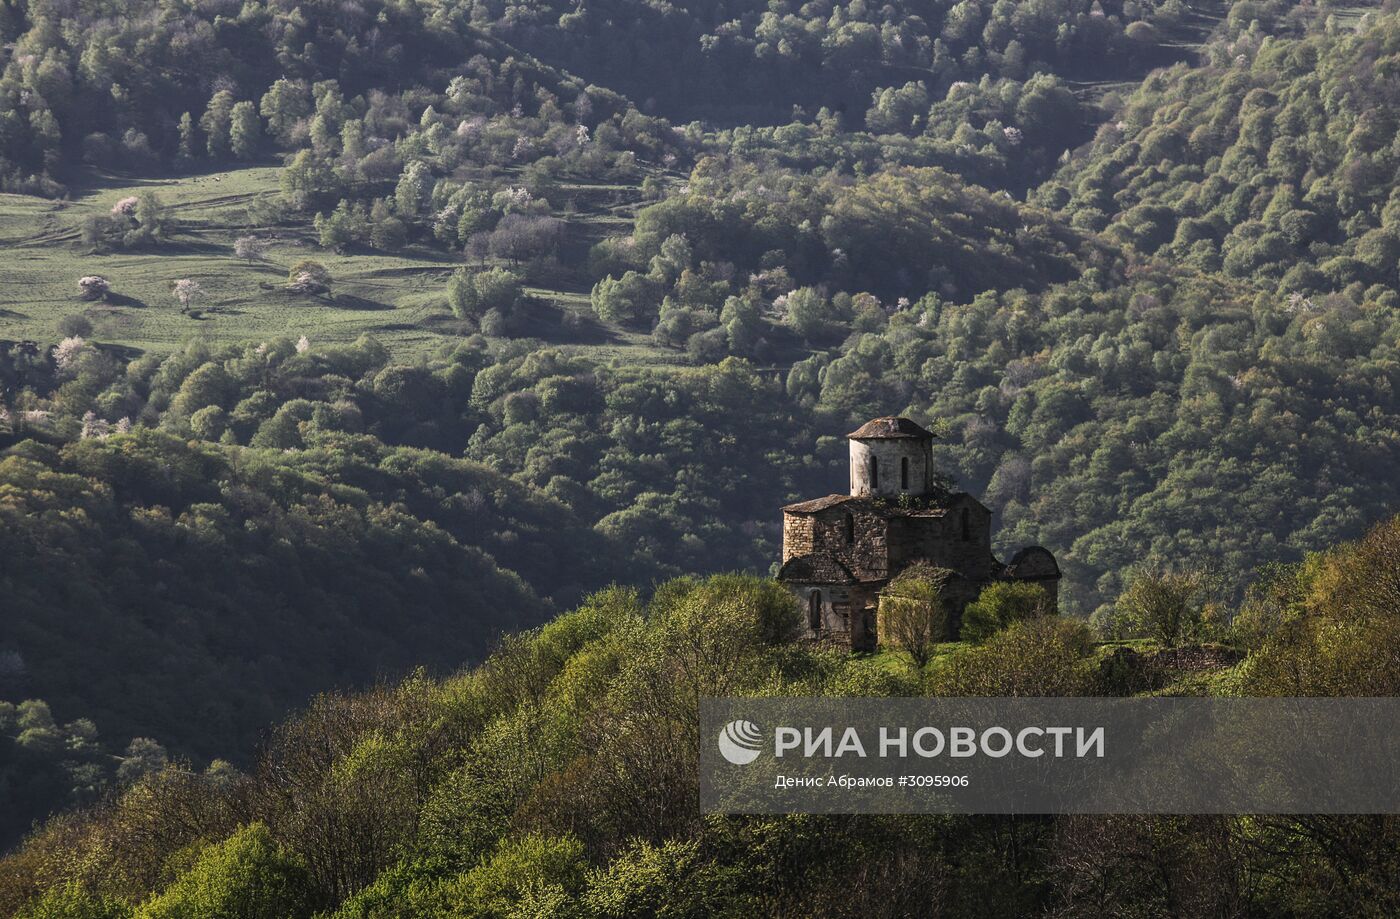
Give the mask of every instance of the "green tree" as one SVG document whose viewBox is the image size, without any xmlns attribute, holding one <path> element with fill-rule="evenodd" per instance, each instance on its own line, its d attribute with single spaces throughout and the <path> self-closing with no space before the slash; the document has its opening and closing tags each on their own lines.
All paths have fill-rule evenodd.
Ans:
<svg viewBox="0 0 1400 919">
<path fill-rule="evenodd" d="M 364 157 L 367 151 L 364 134 L 364 122 L 358 119 L 348 119 L 341 129 L 341 144 L 342 156 L 351 160 L 356 161 Z"/>
<path fill-rule="evenodd" d="M 899 89 L 891 87 L 874 92 L 872 99 L 873 103 L 866 116 L 866 122 L 871 131 L 878 133 L 908 132 L 917 128 L 920 119 L 928 116 L 930 98 L 923 82 L 909 82 Z"/>
<path fill-rule="evenodd" d="M 178 125 L 178 139 L 177 158 L 181 161 L 188 161 L 194 158 L 197 142 L 194 121 L 190 113 L 187 111 L 181 114 Z"/>
<path fill-rule="evenodd" d="M 943 594 L 947 581 L 955 574 L 951 570 L 923 565 L 913 565 L 901 572 L 880 594 L 878 631 L 881 642 L 906 655 L 920 672 L 932 658 L 937 644 L 951 639 L 946 603 Z"/>
<path fill-rule="evenodd" d="M 645 276 L 635 271 L 628 271 L 620 278 L 606 277 L 596 284 L 591 293 L 591 303 L 599 318 L 605 321 L 634 326 L 649 324 L 656 317 L 658 308 L 658 294 L 653 283 Z"/>
<path fill-rule="evenodd" d="M 460 244 L 466 245 L 474 233 L 488 229 L 493 212 L 489 196 L 483 191 L 476 191 L 464 195 L 461 204 L 461 213 L 456 226 L 457 239 Z"/>
<path fill-rule="evenodd" d="M 490 310 L 499 310 L 507 315 L 517 306 L 524 292 L 518 276 L 506 269 L 492 268 L 480 272 L 460 267 L 454 273 L 449 283 L 448 296 L 453 313 L 462 318 L 478 319 Z"/>
<path fill-rule="evenodd" d="M 380 198 L 374 202 L 369 215 L 371 244 L 377 249 L 388 251 L 397 251 L 406 244 L 408 232 L 405 223 L 393 214 L 386 199 Z"/>
<path fill-rule="evenodd" d="M 340 251 L 353 244 L 368 241 L 370 234 L 369 219 L 362 206 L 343 199 L 330 215 L 317 214 L 313 221 L 313 225 L 317 232 L 319 244 L 324 248 Z"/>
<path fill-rule="evenodd" d="M 310 94 L 304 82 L 279 77 L 271 86 L 260 101 L 260 113 L 267 121 L 269 133 L 283 146 L 291 146 L 296 125 L 312 112 Z"/>
<path fill-rule="evenodd" d="M 231 142 L 230 133 L 232 122 L 232 111 L 236 102 L 233 93 L 228 90 L 220 90 L 213 95 L 200 121 L 200 127 L 206 138 L 206 148 L 210 158 L 221 159 L 229 154 Z"/>
<path fill-rule="evenodd" d="M 1082 694 L 1090 688 L 1090 655 L 1093 645 L 1091 634 L 1084 623 L 1067 617 L 1049 616 L 1020 621 L 993 635 L 984 644 L 960 649 L 947 657 L 933 673 L 932 681 L 935 694 L 958 696 L 1070 696 Z"/>
<path fill-rule="evenodd" d="M 804 287 L 792 291 L 781 298 L 787 322 L 799 335 L 810 341 L 828 334 L 835 329 L 835 323 L 839 316 L 831 301 L 827 299 L 821 291 L 811 287 Z"/>
<path fill-rule="evenodd" d="M 261 127 L 257 112 L 250 101 L 242 101 L 234 105 L 230 114 L 230 148 L 235 157 L 246 160 L 256 158 L 261 138 Z"/>
<path fill-rule="evenodd" d="M 483 919 L 498 916 L 568 916 L 576 913 L 575 899 L 585 886 L 586 867 L 581 844 L 573 838 L 546 837 L 532 834 L 518 839 L 503 840 L 495 852 L 469 871 L 444 885 L 428 901 L 417 904 L 424 914 L 453 915 Z"/>
<path fill-rule="evenodd" d="M 254 823 L 204 850 L 191 868 L 179 877 L 162 893 L 139 910 L 136 919 L 276 919 L 309 914 L 312 902 L 309 876 L 301 864 L 278 847 L 263 823 Z"/>
<path fill-rule="evenodd" d="M 167 237 L 170 227 L 166 209 L 160 199 L 152 191 L 144 190 L 138 194 L 133 216 L 135 226 L 125 234 L 124 244 L 130 247 L 160 243 Z"/>
<path fill-rule="evenodd" d="M 420 160 L 415 160 L 406 166 L 396 186 L 395 197 L 397 212 L 405 218 L 411 218 L 419 214 L 427 202 L 432 190 L 432 175 L 427 164 Z"/>
<path fill-rule="evenodd" d="M 281 172 L 279 181 L 283 197 L 296 209 L 305 209 L 313 206 L 318 202 L 335 196 L 337 192 L 336 179 L 329 166 L 311 150 L 301 150 Z"/>
<path fill-rule="evenodd" d="M 165 768 L 168 762 L 167 752 L 162 745 L 150 738 L 134 738 L 128 744 L 117 770 L 117 779 L 124 784 L 131 784 L 145 776 L 154 774 Z"/>
<path fill-rule="evenodd" d="M 169 411 L 173 418 L 182 421 L 188 419 L 198 411 L 209 406 L 226 406 L 233 403 L 238 393 L 237 383 L 220 362 L 211 361 L 200 366 L 186 377 L 171 402 Z"/>
<path fill-rule="evenodd" d="M 1026 582 L 1000 581 L 986 586 L 976 599 L 965 607 L 959 635 L 961 640 L 979 644 L 1015 622 L 1052 614 L 1050 596 L 1038 585 Z"/>
<path fill-rule="evenodd" d="M 130 908 L 120 903 L 89 892 L 80 882 L 71 882 L 51 887 L 35 900 L 14 914 L 14 919 L 130 919 L 132 912 Z"/>
<path fill-rule="evenodd" d="M 1216 580 L 1210 573 L 1198 570 L 1179 572 L 1146 570 L 1139 573 L 1116 602 L 1112 628 L 1117 635 L 1149 637 L 1171 646 L 1211 637 L 1219 627 L 1222 610 L 1216 596 L 1218 588 Z"/>
<path fill-rule="evenodd" d="M 205 441 L 218 441 L 228 428 L 227 421 L 227 413 L 221 406 L 210 404 L 193 412 L 189 420 L 190 428 L 196 436 Z"/>
<path fill-rule="evenodd" d="M 310 120 L 309 133 L 313 150 L 318 156 L 329 157 L 334 155 L 337 136 L 331 121 L 325 115 L 318 113 Z"/>
</svg>

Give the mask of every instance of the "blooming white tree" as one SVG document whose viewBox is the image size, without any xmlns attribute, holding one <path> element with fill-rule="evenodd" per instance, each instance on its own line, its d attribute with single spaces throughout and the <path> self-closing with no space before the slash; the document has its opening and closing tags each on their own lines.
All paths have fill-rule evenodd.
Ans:
<svg viewBox="0 0 1400 919">
<path fill-rule="evenodd" d="M 288 289 L 294 292 L 313 295 L 329 292 L 332 284 L 332 279 L 329 271 L 321 263 L 311 260 L 303 260 L 295 265 L 289 272 Z"/>
<path fill-rule="evenodd" d="M 90 410 L 84 414 L 82 420 L 81 439 L 104 439 L 109 436 L 111 429 L 109 422 L 97 416 L 95 412 Z"/>
<path fill-rule="evenodd" d="M 149 738 L 140 737 L 132 740 L 126 748 L 125 755 L 121 757 L 117 770 L 117 778 L 122 785 L 130 785 L 145 775 L 153 774 L 164 769 L 168 762 L 168 754 L 162 745 Z"/>
<path fill-rule="evenodd" d="M 235 240 L 234 251 L 236 257 L 250 263 L 261 260 L 265 257 L 268 245 L 266 240 L 253 236 L 244 236 Z"/>
<path fill-rule="evenodd" d="M 105 277 L 97 275 L 91 275 L 80 278 L 78 282 L 82 298 L 90 301 L 104 299 L 110 292 L 110 283 Z"/>
<path fill-rule="evenodd" d="M 137 196 L 129 196 L 121 199 L 112 207 L 111 214 L 115 216 L 134 216 L 138 206 L 139 200 Z"/>
<path fill-rule="evenodd" d="M 472 140 L 478 137 L 482 132 L 486 123 L 486 119 L 480 116 L 464 119 L 458 126 L 455 133 L 460 139 L 467 140 Z"/>
<path fill-rule="evenodd" d="M 529 211 L 535 199 L 528 190 L 522 186 L 513 186 L 494 193 L 492 200 L 492 206 L 505 214 Z"/>
<path fill-rule="evenodd" d="M 53 355 L 56 366 L 60 372 L 67 372 L 74 368 L 78 359 L 87 347 L 86 341 L 81 336 L 71 336 L 62 340 L 54 349 Z"/>
<path fill-rule="evenodd" d="M 197 300 L 203 296 L 203 290 L 197 281 L 187 278 L 178 280 L 174 284 L 172 290 L 173 295 L 181 305 L 181 312 L 186 313 Z"/>
<path fill-rule="evenodd" d="M 310 342 L 306 335 L 301 335 L 295 346 L 297 353 L 304 353 L 310 349 Z"/>
</svg>

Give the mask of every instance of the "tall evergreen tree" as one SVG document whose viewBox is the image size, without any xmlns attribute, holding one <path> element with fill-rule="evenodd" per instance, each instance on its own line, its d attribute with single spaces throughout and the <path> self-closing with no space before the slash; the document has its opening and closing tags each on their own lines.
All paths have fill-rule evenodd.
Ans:
<svg viewBox="0 0 1400 919">
<path fill-rule="evenodd" d="M 184 161 L 193 160 L 195 153 L 196 141 L 194 120 L 188 111 L 183 113 L 180 119 L 178 130 L 179 138 L 177 156 L 179 160 Z"/>
<path fill-rule="evenodd" d="M 216 159 L 225 157 L 230 151 L 230 134 L 232 119 L 232 111 L 235 105 L 233 93 L 227 90 L 220 90 L 212 97 L 200 122 L 200 126 L 206 136 L 206 148 L 209 156 Z"/>
<path fill-rule="evenodd" d="M 246 160 L 256 157 L 261 137 L 261 127 L 257 113 L 250 101 L 242 101 L 233 106 L 231 111 L 230 144 L 232 152 L 237 158 Z"/>
</svg>

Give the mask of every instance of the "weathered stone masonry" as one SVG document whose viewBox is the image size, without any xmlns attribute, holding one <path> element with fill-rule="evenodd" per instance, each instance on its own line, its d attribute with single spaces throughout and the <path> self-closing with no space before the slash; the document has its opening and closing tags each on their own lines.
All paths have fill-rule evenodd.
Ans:
<svg viewBox="0 0 1400 919">
<path fill-rule="evenodd" d="M 796 503 L 783 508 L 783 563 L 778 577 L 794 592 L 804 612 L 809 636 L 837 641 L 856 649 L 874 649 L 879 643 L 876 612 L 880 590 L 911 563 L 924 562 L 956 572 L 943 591 L 954 627 L 961 622 L 962 609 L 996 578 L 1039 583 L 1055 601 L 1060 573 L 1052 554 L 1040 547 L 1021 549 L 1007 565 L 996 559 L 991 550 L 991 512 L 969 494 L 944 492 L 935 487 L 931 456 L 932 434 L 907 418 L 876 418 L 849 435 L 850 493 Z"/>
</svg>

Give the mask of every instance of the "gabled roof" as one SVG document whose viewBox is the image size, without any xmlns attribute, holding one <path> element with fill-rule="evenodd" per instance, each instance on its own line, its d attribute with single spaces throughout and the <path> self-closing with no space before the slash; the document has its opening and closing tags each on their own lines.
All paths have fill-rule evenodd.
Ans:
<svg viewBox="0 0 1400 919">
<path fill-rule="evenodd" d="M 834 494 L 823 497 L 808 500 L 787 505 L 782 508 L 784 512 L 800 514 L 810 514 L 819 512 L 828 508 L 854 501 L 861 500 L 854 496 L 843 494 Z"/>
<path fill-rule="evenodd" d="M 897 439 L 901 438 L 924 439 L 933 440 L 933 434 L 908 418 L 893 416 L 887 416 L 870 420 L 855 431 L 847 435 L 850 439 L 864 440 L 869 439 Z"/>
<path fill-rule="evenodd" d="M 903 506 L 897 501 L 854 496 L 846 494 L 835 494 L 786 505 L 781 509 L 785 514 L 802 515 L 814 515 L 834 507 L 845 507 L 848 511 L 872 513 L 885 518 L 902 517 L 943 517 L 948 513 L 948 505 L 960 497 L 971 498 L 961 493 L 950 496 L 923 500 L 911 506 Z"/>
</svg>

